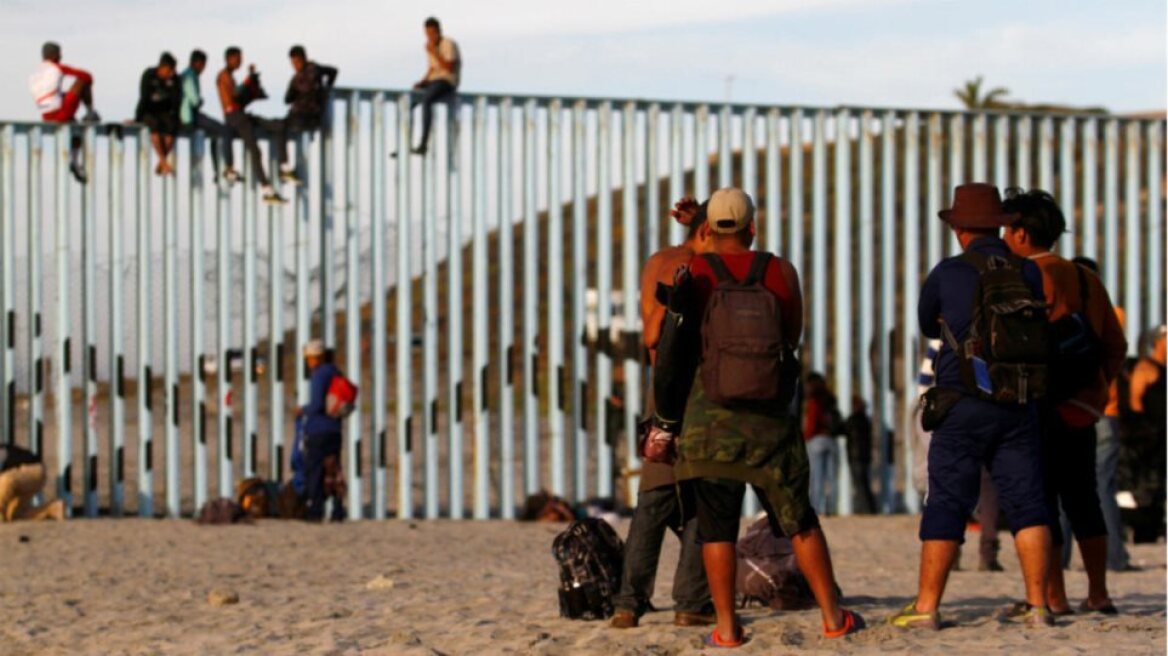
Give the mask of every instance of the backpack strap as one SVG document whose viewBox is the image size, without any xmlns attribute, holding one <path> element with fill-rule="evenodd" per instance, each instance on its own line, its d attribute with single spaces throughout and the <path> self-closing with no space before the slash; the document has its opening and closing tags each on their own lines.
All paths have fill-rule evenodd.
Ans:
<svg viewBox="0 0 1168 656">
<path fill-rule="evenodd" d="M 750 268 L 746 277 L 742 282 L 743 285 L 752 286 L 760 283 L 765 277 L 766 272 L 773 257 L 772 253 L 766 252 L 760 252 L 755 255 Z"/>
<path fill-rule="evenodd" d="M 710 253 L 702 254 L 702 258 L 708 263 L 716 277 L 718 284 L 731 283 L 738 283 L 737 279 L 733 276 L 719 255 Z"/>
</svg>

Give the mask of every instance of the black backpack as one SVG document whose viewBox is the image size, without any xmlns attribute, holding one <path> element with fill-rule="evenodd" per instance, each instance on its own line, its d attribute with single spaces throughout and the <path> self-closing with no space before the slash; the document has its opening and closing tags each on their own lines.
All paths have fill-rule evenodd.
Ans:
<svg viewBox="0 0 1168 656">
<path fill-rule="evenodd" d="M 623 543 L 609 524 L 602 519 L 588 518 L 574 522 L 554 539 L 552 552 L 560 566 L 559 604 L 561 617 L 572 619 L 597 620 L 610 617 L 614 613 L 613 598 L 619 590 L 623 560 Z"/>
<path fill-rule="evenodd" d="M 985 400 L 1001 403 L 1027 403 L 1045 397 L 1047 392 L 1048 367 L 1051 351 L 1045 301 L 1036 299 L 1022 275 L 1023 258 L 967 252 L 959 257 L 978 270 L 979 280 L 973 301 L 972 319 L 966 339 L 960 344 L 945 322 L 941 321 L 942 334 L 958 358 L 964 381 L 969 392 Z"/>
<path fill-rule="evenodd" d="M 773 255 L 761 252 L 756 254 L 746 277 L 741 281 L 735 280 L 719 256 L 711 254 L 703 255 L 715 274 L 717 283 L 707 303 L 702 320 L 702 353 L 701 374 L 704 393 L 712 402 L 722 405 L 744 402 L 773 402 L 784 396 L 786 345 L 784 339 L 778 298 L 762 284 Z"/>
<path fill-rule="evenodd" d="M 746 533 L 737 543 L 737 564 L 736 587 L 740 605 L 744 608 L 754 603 L 767 606 L 774 610 L 803 610 L 816 607 L 817 603 L 806 579 L 799 569 L 789 537 L 775 536 L 767 518 L 761 518 L 750 525 Z"/>
</svg>

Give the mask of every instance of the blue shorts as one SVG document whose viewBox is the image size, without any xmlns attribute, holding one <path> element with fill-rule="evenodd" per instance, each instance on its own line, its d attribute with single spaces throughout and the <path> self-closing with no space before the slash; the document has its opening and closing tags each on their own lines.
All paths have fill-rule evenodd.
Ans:
<svg viewBox="0 0 1168 656">
<path fill-rule="evenodd" d="M 1016 533 L 1024 528 L 1049 525 L 1044 486 L 1040 430 L 1036 409 L 1026 406 L 1008 406 L 972 398 L 963 398 L 952 409 L 932 436 L 928 454 L 928 491 L 919 532 L 920 540 L 964 540 L 965 526 L 977 503 L 983 466 L 989 471 L 998 491 L 1000 504 L 1012 532 Z"/>
</svg>

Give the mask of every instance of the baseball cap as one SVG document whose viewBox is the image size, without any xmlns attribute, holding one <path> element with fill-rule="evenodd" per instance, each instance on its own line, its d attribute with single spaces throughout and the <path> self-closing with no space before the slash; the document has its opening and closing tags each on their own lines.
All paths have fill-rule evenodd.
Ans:
<svg viewBox="0 0 1168 656">
<path fill-rule="evenodd" d="M 322 340 L 318 339 L 312 339 L 306 343 L 303 349 L 303 355 L 306 357 L 322 357 L 325 353 L 325 346 Z"/>
<path fill-rule="evenodd" d="M 737 188 L 721 188 L 714 192 L 710 198 L 707 210 L 707 220 L 713 232 L 721 234 L 735 234 L 742 231 L 754 220 L 754 205 L 751 197 L 742 190 Z"/>
</svg>

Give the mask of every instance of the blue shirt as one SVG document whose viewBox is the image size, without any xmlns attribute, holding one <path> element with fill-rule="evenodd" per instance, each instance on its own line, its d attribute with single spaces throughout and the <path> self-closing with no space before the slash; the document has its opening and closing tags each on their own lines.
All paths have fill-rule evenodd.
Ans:
<svg viewBox="0 0 1168 656">
<path fill-rule="evenodd" d="M 980 275 L 974 266 L 956 257 L 951 257 L 941 261 L 929 274 L 921 291 L 918 307 L 918 316 L 921 332 L 925 337 L 936 339 L 943 337 L 939 320 L 943 318 L 959 342 L 967 337 L 971 322 L 974 299 Z M 947 340 L 943 340 L 935 363 L 935 382 L 937 386 L 965 391 L 966 387 L 961 375 L 959 362 Z M 987 255 L 1007 256 L 1011 254 L 1006 244 L 1000 238 L 987 236 L 974 240 L 967 250 Z M 1032 261 L 1025 260 L 1022 265 L 1022 276 L 1037 300 L 1045 300 L 1041 271 Z"/>
<path fill-rule="evenodd" d="M 190 126 L 194 124 L 203 102 L 201 96 L 199 80 L 199 74 L 192 68 L 187 67 L 180 75 L 181 91 L 180 119 L 183 125 Z"/>
<path fill-rule="evenodd" d="M 334 376 L 339 375 L 339 370 L 334 364 L 326 362 L 320 365 L 313 370 L 310 377 L 310 396 L 308 404 L 302 407 L 302 415 L 304 419 L 304 434 L 309 435 L 341 434 L 341 420 L 327 415 L 325 411 L 325 401 L 329 386 Z"/>
</svg>

